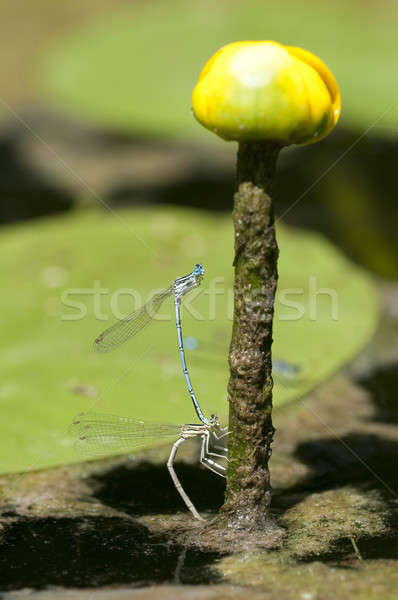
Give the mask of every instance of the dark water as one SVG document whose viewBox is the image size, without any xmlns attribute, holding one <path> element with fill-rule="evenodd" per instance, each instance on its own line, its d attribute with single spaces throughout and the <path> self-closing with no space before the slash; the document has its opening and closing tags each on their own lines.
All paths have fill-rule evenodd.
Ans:
<svg viewBox="0 0 398 600">
<path fill-rule="evenodd" d="M 316 554 L 309 554 L 299 561 L 308 563 L 316 561 L 337 566 L 342 566 L 341 562 L 355 558 L 358 560 L 386 560 L 398 558 L 398 538 L 396 533 L 398 524 L 397 519 L 395 523 L 390 523 L 392 527 L 390 531 L 384 535 L 376 536 L 364 535 L 356 537 L 354 541 L 350 538 L 344 537 L 334 543 L 331 549 L 327 552 Z"/>
<path fill-rule="evenodd" d="M 151 534 L 147 528 L 132 520 L 115 517 L 108 518 L 86 517 L 85 518 L 37 519 L 19 518 L 17 522 L 8 526 L 4 534 L 0 562 L 0 591 L 6 591 L 27 588 L 39 589 L 52 586 L 93 588 L 113 584 L 132 584 L 142 586 L 158 583 L 204 584 L 218 581 L 210 566 L 220 555 L 214 552 L 205 552 L 171 543 L 165 536 Z"/>
<path fill-rule="evenodd" d="M 69 191 L 65 189 L 58 183 L 47 180 L 22 158 L 21 147 L 26 131 L 20 124 L 0 132 L 0 170 L 1 174 L 0 181 L 0 224 L 6 224 L 17 221 L 62 213 L 73 209 L 75 205 L 75 200 Z"/>
<path fill-rule="evenodd" d="M 187 511 L 185 505 L 176 491 L 165 464 L 156 465 L 149 463 L 140 463 L 136 465 L 124 464 L 104 474 L 94 477 L 95 482 L 100 484 L 95 496 L 104 504 L 117 510 L 121 510 L 134 516 L 141 515 L 174 514 L 179 511 Z M 185 490 L 195 505 L 199 512 L 210 511 L 217 511 L 223 503 L 225 480 L 208 471 L 193 465 L 177 463 L 176 470 Z"/>
<path fill-rule="evenodd" d="M 38 589 L 50 586 L 75 587 L 97 587 L 114 584 L 133 584 L 139 586 L 164 583 L 197 584 L 215 583 L 218 579 L 210 567 L 221 554 L 183 546 L 173 541 L 169 535 L 155 534 L 137 521 L 136 517 L 143 515 L 175 514 L 187 510 L 175 489 L 165 465 L 155 465 L 151 463 L 127 463 L 92 477 L 95 491 L 86 501 L 98 500 L 104 505 L 120 511 L 122 517 L 46 518 L 22 518 L 12 512 L 12 507 L 5 507 L 2 515 L 10 520 L 1 539 L 0 554 L 0 590 L 14 590 L 26 587 Z M 216 510 L 222 505 L 225 482 L 208 471 L 192 465 L 177 463 L 176 469 L 185 489 L 200 511 Z"/>
<path fill-rule="evenodd" d="M 358 378 L 357 382 L 364 388 L 372 394 L 375 410 L 374 420 L 387 423 L 398 424 L 398 362 L 386 365 L 382 365 L 376 368 L 370 373 Z"/>
</svg>

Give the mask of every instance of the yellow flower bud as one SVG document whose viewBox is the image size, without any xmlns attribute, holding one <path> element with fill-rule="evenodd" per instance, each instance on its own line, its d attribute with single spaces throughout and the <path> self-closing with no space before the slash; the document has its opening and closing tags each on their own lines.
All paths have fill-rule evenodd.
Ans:
<svg viewBox="0 0 398 600">
<path fill-rule="evenodd" d="M 306 144 L 317 141 L 328 135 L 338 121 L 341 109 L 341 99 L 337 82 L 329 69 L 318 57 L 303 49 L 284 45 L 271 41 L 244 41 L 229 44 L 223 47 L 210 58 L 203 69 L 193 92 L 192 102 L 194 115 L 201 124 L 226 140 L 249 141 L 271 140 L 286 145 L 293 143 Z"/>
</svg>

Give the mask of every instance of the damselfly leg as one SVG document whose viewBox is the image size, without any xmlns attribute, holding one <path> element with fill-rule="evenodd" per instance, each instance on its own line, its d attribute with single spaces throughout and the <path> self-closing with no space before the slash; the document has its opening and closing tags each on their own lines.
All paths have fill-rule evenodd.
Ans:
<svg viewBox="0 0 398 600">
<path fill-rule="evenodd" d="M 187 439 L 200 437 L 201 441 L 200 461 L 204 466 L 220 476 L 225 476 L 226 468 L 209 457 L 213 455 L 209 448 L 209 439 L 212 434 L 219 440 L 225 437 L 227 433 L 218 434 L 216 429 L 222 432 L 218 424 L 218 419 L 212 414 L 212 421 L 208 425 L 198 424 L 188 424 L 181 426 L 159 423 L 149 423 L 142 420 L 101 413 L 88 412 L 77 415 L 69 429 L 76 440 L 75 447 L 82 455 L 95 458 L 124 453 L 146 445 L 173 438 L 177 438 L 172 447 L 167 464 L 170 475 L 177 490 L 184 502 L 195 518 L 203 520 L 183 488 L 174 469 L 174 462 L 178 449 Z M 225 460 L 226 455 L 217 455 Z"/>
</svg>

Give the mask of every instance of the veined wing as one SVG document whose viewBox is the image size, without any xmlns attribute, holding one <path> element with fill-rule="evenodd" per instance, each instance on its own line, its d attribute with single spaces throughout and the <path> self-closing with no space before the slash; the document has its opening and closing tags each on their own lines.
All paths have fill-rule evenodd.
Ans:
<svg viewBox="0 0 398 600">
<path fill-rule="evenodd" d="M 141 420 L 102 413 L 88 412 L 77 415 L 69 428 L 69 433 L 76 439 L 75 447 L 78 452 L 88 457 L 96 457 L 128 452 L 130 450 L 162 440 L 177 438 L 181 427 L 176 425 L 172 425 L 150 422 L 145 422 Z"/>
<path fill-rule="evenodd" d="M 116 348 L 122 344 L 130 338 L 134 336 L 149 324 L 165 299 L 171 295 L 172 291 L 171 287 L 155 295 L 143 306 L 139 309 L 113 325 L 107 329 L 96 338 L 94 342 L 94 350 L 101 353 L 107 352 Z"/>
</svg>

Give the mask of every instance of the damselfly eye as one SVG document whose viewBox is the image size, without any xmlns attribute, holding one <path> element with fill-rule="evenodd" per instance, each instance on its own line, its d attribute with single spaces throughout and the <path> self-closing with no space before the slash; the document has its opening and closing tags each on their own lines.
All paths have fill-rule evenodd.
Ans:
<svg viewBox="0 0 398 600">
<path fill-rule="evenodd" d="M 200 263 L 195 264 L 195 265 L 193 273 L 196 275 L 204 275 L 205 272 L 202 264 Z"/>
</svg>

